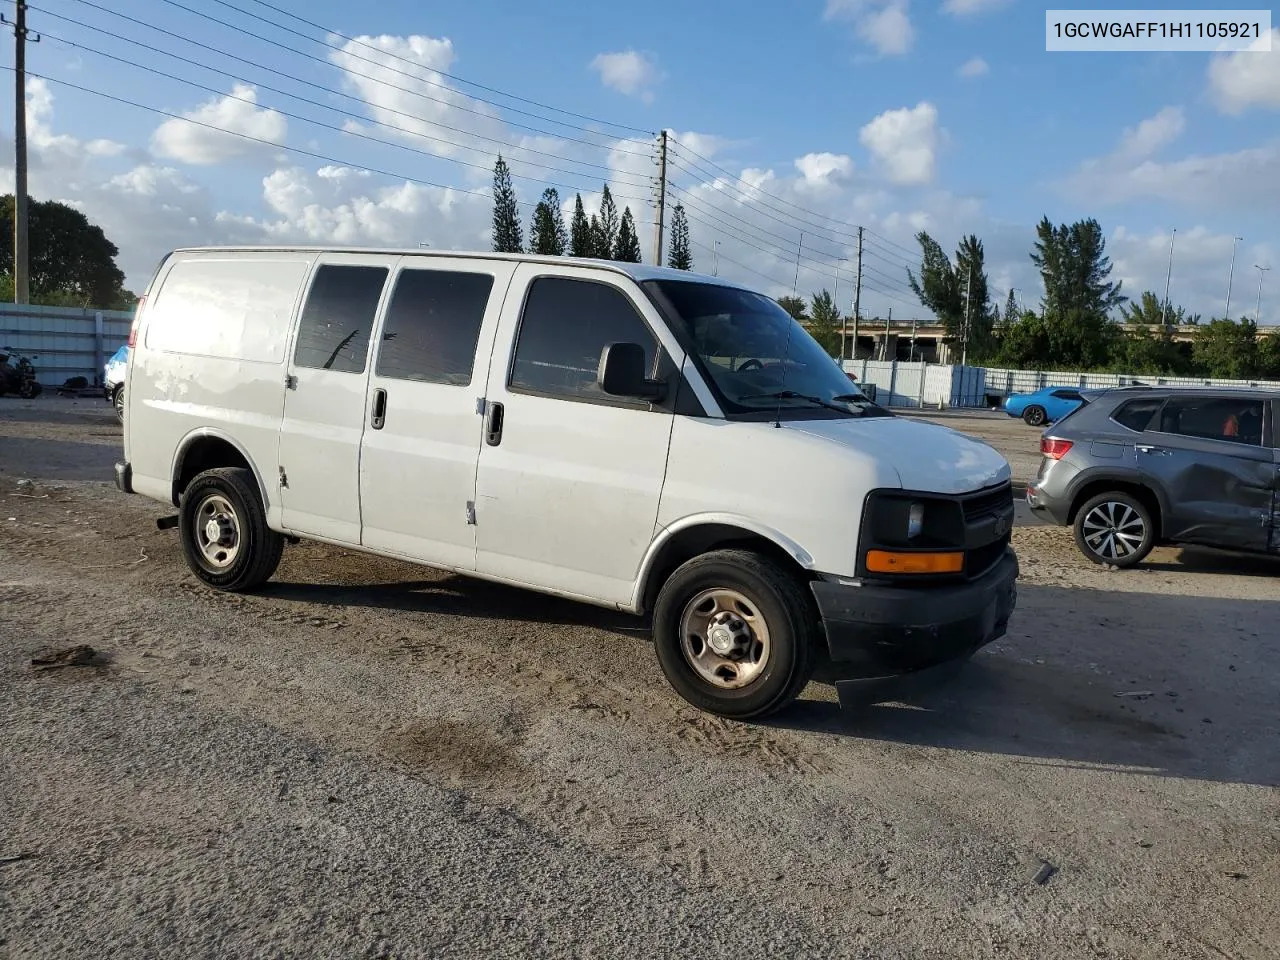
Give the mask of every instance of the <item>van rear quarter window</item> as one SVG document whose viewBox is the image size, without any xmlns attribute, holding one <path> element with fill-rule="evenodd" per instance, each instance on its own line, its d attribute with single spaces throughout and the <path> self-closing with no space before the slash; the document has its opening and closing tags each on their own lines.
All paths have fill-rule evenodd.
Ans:
<svg viewBox="0 0 1280 960">
<path fill-rule="evenodd" d="M 294 359 L 295 366 L 361 374 L 365 368 L 371 333 L 381 295 L 389 270 L 383 266 L 323 264 L 317 270 L 300 320 Z"/>
<path fill-rule="evenodd" d="M 646 368 L 652 376 L 657 354 L 657 340 L 627 296 L 615 287 L 600 282 L 558 277 L 539 277 L 531 284 L 522 315 L 510 381 L 510 387 L 570 398 L 607 398 L 596 382 L 601 353 L 606 345 L 616 342 L 636 342 L 645 348 Z"/>
<path fill-rule="evenodd" d="M 294 305 L 309 266 L 304 259 L 200 258 L 178 260 L 169 271 L 148 309 L 144 344 L 148 350 L 254 362 L 279 363 L 283 361 Z"/>
<path fill-rule="evenodd" d="M 479 334 L 494 282 L 492 274 L 410 268 L 401 272 L 397 280 L 381 335 L 375 371 L 379 377 L 458 385 L 471 383 Z"/>
</svg>

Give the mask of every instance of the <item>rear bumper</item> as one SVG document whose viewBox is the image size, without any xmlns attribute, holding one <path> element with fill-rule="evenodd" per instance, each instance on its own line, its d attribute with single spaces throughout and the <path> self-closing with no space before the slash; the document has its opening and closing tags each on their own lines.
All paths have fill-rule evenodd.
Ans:
<svg viewBox="0 0 1280 960">
<path fill-rule="evenodd" d="M 126 461 L 117 461 L 114 465 L 115 483 L 118 489 L 122 492 L 128 494 L 134 493 L 132 482 L 132 468 L 130 463 Z"/>
<path fill-rule="evenodd" d="M 1069 503 L 1065 503 L 1058 499 L 1046 495 L 1038 480 L 1027 484 L 1025 495 L 1025 500 L 1029 508 L 1040 517 L 1060 526 L 1068 525 Z"/>
<path fill-rule="evenodd" d="M 978 649 L 1003 635 L 1016 604 L 1016 580 L 1020 571 L 1015 552 L 1010 547 L 998 563 L 979 580 L 953 586 L 888 586 L 868 584 L 852 585 L 828 579 L 810 584 L 821 615 L 831 661 L 832 677 L 843 706 L 876 701 L 917 685 L 944 679 Z"/>
</svg>

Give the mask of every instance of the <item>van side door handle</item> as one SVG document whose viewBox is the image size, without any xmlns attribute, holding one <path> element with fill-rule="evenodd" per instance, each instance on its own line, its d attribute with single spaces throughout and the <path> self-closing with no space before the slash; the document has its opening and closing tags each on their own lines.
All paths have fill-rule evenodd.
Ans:
<svg viewBox="0 0 1280 960">
<path fill-rule="evenodd" d="M 500 444 L 502 437 L 504 414 L 504 408 L 502 403 L 486 402 L 486 411 L 485 442 L 492 447 Z"/>
<path fill-rule="evenodd" d="M 1166 449 L 1150 445 L 1136 445 L 1136 449 L 1140 452 L 1155 455 L 1169 455 L 1170 451 Z"/>
<path fill-rule="evenodd" d="M 382 429 L 385 423 L 385 418 L 387 398 L 387 394 L 385 388 L 376 388 L 374 395 L 370 423 L 370 427 L 375 430 Z"/>
</svg>

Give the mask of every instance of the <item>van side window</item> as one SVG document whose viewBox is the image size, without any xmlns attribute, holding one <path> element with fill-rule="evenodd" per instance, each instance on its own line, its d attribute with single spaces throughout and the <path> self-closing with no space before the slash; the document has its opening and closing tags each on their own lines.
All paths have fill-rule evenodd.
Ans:
<svg viewBox="0 0 1280 960">
<path fill-rule="evenodd" d="M 1159 428 L 1161 432 L 1199 438 L 1241 443 L 1256 446 L 1261 445 L 1263 408 L 1262 400 L 1239 399 L 1223 397 L 1174 397 L 1167 402 L 1161 412 Z"/>
<path fill-rule="evenodd" d="M 606 399 L 617 402 L 599 389 L 596 380 L 601 353 L 606 345 L 616 342 L 635 342 L 644 346 L 647 368 L 652 376 L 659 344 L 632 303 L 620 290 L 604 283 L 557 277 L 542 277 L 532 281 L 523 310 L 509 387 L 571 399 Z"/>
<path fill-rule="evenodd" d="M 398 277 L 384 324 L 375 369 L 380 377 L 465 386 L 471 382 L 479 333 L 494 281 L 490 274 L 422 269 L 405 269 Z"/>
<path fill-rule="evenodd" d="M 1141 432 L 1147 429 L 1153 417 L 1164 402 L 1162 398 L 1141 398 L 1130 400 L 1123 404 L 1112 414 L 1111 419 L 1130 430 Z"/>
<path fill-rule="evenodd" d="M 317 270 L 300 321 L 294 360 L 295 366 L 361 374 L 365 368 L 371 332 L 388 267 L 325 264 Z"/>
</svg>

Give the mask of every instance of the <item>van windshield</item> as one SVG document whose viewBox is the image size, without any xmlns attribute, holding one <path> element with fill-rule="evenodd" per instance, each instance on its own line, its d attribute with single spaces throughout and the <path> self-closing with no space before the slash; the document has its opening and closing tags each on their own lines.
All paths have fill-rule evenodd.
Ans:
<svg viewBox="0 0 1280 960">
<path fill-rule="evenodd" d="M 775 300 L 746 289 L 695 281 L 673 280 L 650 280 L 642 284 L 691 350 L 696 365 L 712 387 L 726 413 L 739 414 L 761 412 L 811 410 L 830 416 L 891 416 L 889 412 L 871 402 L 834 359 Z"/>
</svg>

